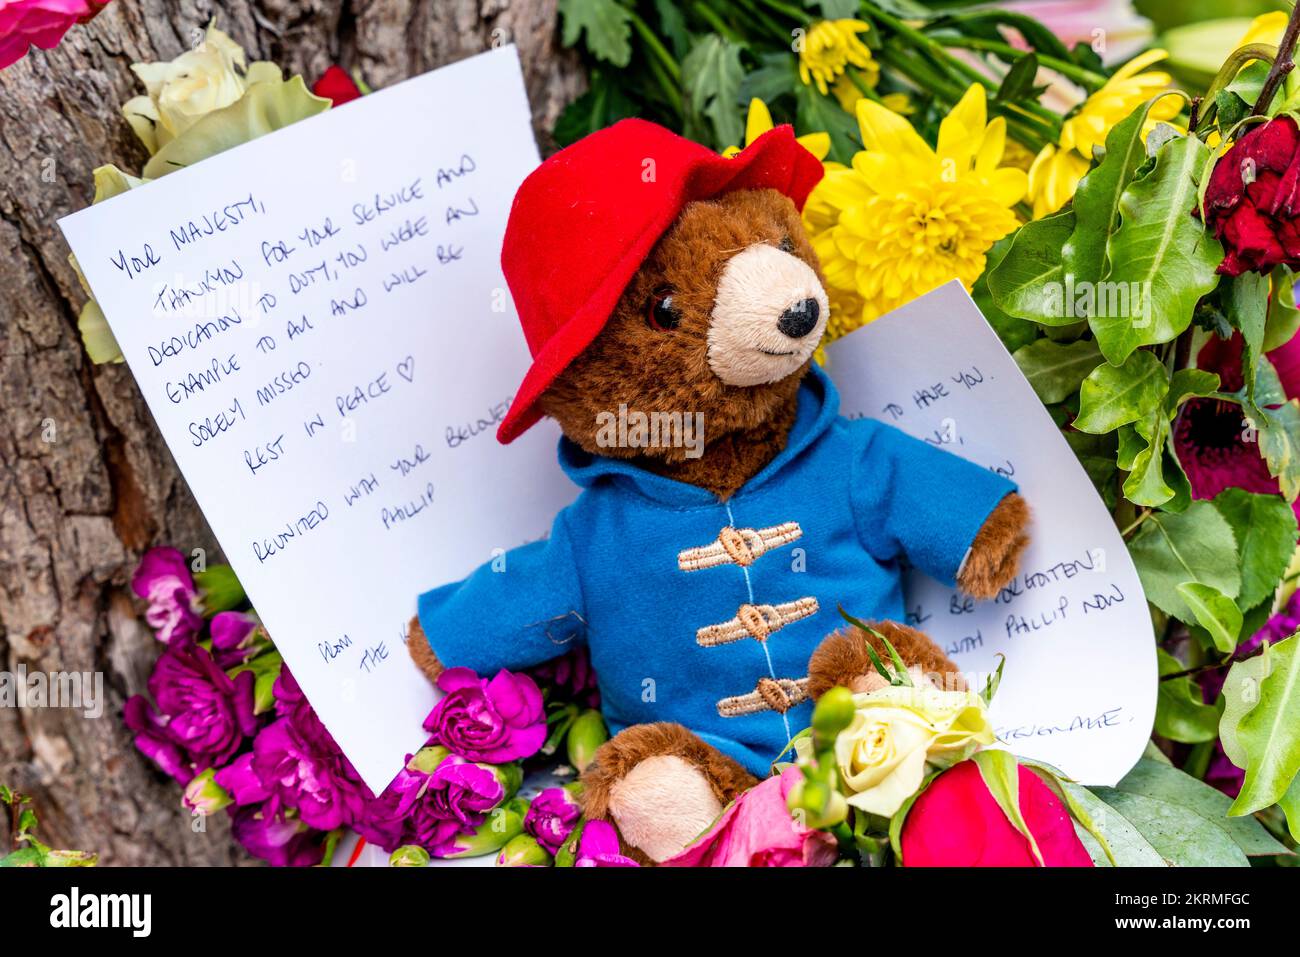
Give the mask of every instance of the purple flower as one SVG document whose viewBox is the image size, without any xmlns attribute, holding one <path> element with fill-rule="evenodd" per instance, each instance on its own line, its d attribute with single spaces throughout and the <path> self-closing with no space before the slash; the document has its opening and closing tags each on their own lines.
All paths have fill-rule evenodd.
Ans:
<svg viewBox="0 0 1300 957">
<path fill-rule="evenodd" d="M 256 631 L 259 623 L 257 618 L 251 615 L 234 611 L 223 611 L 213 616 L 210 622 L 210 632 L 213 656 L 223 668 L 230 669 L 240 665 L 262 650 L 257 639 Z"/>
<path fill-rule="evenodd" d="M 581 815 L 581 805 L 567 788 L 553 787 L 544 790 L 533 799 L 523 822 L 524 830 L 535 837 L 541 846 L 554 855 L 573 830 Z"/>
<path fill-rule="evenodd" d="M 540 687 L 553 689 L 556 694 L 548 696 L 550 700 L 560 700 L 576 703 L 585 708 L 600 709 L 600 697 L 596 674 L 591 665 L 586 647 L 579 647 L 565 655 L 530 668 L 527 672 Z"/>
<path fill-rule="evenodd" d="M 129 730 L 135 732 L 135 746 L 148 758 L 184 786 L 195 776 L 195 770 L 184 750 L 168 735 L 166 718 L 157 714 L 143 695 L 135 695 L 126 701 L 124 707 L 124 723 Z"/>
<path fill-rule="evenodd" d="M 322 835 L 309 829 L 303 822 L 285 813 L 283 809 L 274 809 L 267 805 L 231 808 L 232 836 L 252 855 L 279 867 L 305 867 L 318 865 L 323 858 Z"/>
<path fill-rule="evenodd" d="M 320 720 L 287 666 L 283 665 L 273 687 L 276 713 L 281 717 L 288 718 L 301 735 L 310 740 L 328 742 L 328 747 L 338 750 L 331 735 Z"/>
<path fill-rule="evenodd" d="M 253 768 L 253 751 L 240 754 L 228 767 L 217 770 L 214 775 L 215 783 L 229 793 L 235 805 L 244 806 L 261 803 L 271 796 L 270 791 L 262 781 Z"/>
<path fill-rule="evenodd" d="M 372 795 L 329 735 L 314 739 L 303 734 L 290 718 L 281 718 L 263 729 L 255 739 L 251 769 L 272 794 L 272 799 L 297 810 L 305 823 L 314 828 L 327 831 L 360 820 Z"/>
<path fill-rule="evenodd" d="M 529 676 L 501 670 L 492 680 L 481 679 L 469 668 L 449 668 L 438 677 L 438 687 L 446 693 L 427 718 L 424 726 L 431 734 L 431 740 L 472 761 L 504 763 L 529 757 L 538 751 L 547 736 L 542 694 Z"/>
<path fill-rule="evenodd" d="M 126 725 L 137 733 L 137 747 L 184 784 L 189 782 L 195 771 L 227 764 L 259 726 L 254 711 L 254 677 L 249 671 L 230 679 L 205 650 L 190 639 L 176 640 L 159 658 L 147 684 L 157 706 L 156 715 L 139 695 L 126 704 Z M 169 743 L 180 749 L 180 756 L 165 745 Z"/>
<path fill-rule="evenodd" d="M 487 814 L 508 796 L 504 785 L 498 776 L 496 769 L 479 765 L 454 754 L 447 756 L 429 776 L 428 798 L 436 815 L 448 820 L 455 820 L 471 829 L 483 823 Z"/>
<path fill-rule="evenodd" d="M 617 833 L 612 825 L 605 821 L 593 820 L 585 824 L 580 835 L 574 867 L 638 867 L 638 863 L 622 854 Z"/>
<path fill-rule="evenodd" d="M 168 644 L 177 639 L 191 638 L 198 633 L 202 625 L 199 594 L 182 553 L 174 548 L 153 548 L 144 554 L 132 580 L 132 587 L 136 594 L 148 602 L 145 618 L 160 640 Z"/>
</svg>

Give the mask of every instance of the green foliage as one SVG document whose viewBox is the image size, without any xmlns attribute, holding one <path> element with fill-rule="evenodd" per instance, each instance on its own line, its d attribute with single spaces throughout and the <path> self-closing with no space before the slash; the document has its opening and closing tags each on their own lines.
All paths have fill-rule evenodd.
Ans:
<svg viewBox="0 0 1300 957">
<path fill-rule="evenodd" d="M 617 67 L 626 67 L 631 59 L 631 13 L 614 0 L 559 0 L 558 8 L 562 24 L 562 42 L 567 47 L 572 47 L 579 41 L 580 35 L 585 34 L 585 46 L 592 55 Z"/>
<path fill-rule="evenodd" d="M 1074 231 L 1075 217 L 1074 210 L 1068 207 L 1062 211 L 1028 223 L 1016 231 L 1005 256 L 987 275 L 988 290 L 995 304 L 1008 315 L 1049 325 L 1067 325 L 1077 321 L 1053 307 L 1053 290 L 1064 285 L 1061 250 Z"/>
<path fill-rule="evenodd" d="M 695 45 L 682 62 L 682 75 L 688 103 L 686 134 L 698 140 L 702 139 L 720 149 L 743 142 L 744 128 L 739 105 L 741 80 L 743 76 L 739 46 L 716 35 L 710 35 Z M 712 132 L 711 136 L 691 135 L 703 130 L 705 119 Z"/>
<path fill-rule="evenodd" d="M 1035 392 L 1045 404 L 1059 403 L 1078 391 L 1081 385 L 1103 360 L 1095 341 L 1083 340 L 1062 344 L 1042 337 L 1018 349 L 1013 356 Z"/>
<path fill-rule="evenodd" d="M 1225 709 L 1219 731 L 1224 750 L 1232 762 L 1246 771 L 1244 784 L 1229 813 L 1243 816 L 1281 801 L 1292 786 L 1300 767 L 1300 639 L 1293 636 L 1269 648 L 1263 655 L 1234 664 L 1224 684 Z"/>
<path fill-rule="evenodd" d="M 1102 364 L 1098 366 L 1082 381 L 1079 414 L 1074 423 L 1075 428 L 1085 432 L 1100 433 L 1112 431 L 1123 425 L 1140 420 L 1159 409 L 1169 386 L 1169 376 L 1165 367 L 1153 353 L 1141 351 L 1131 354 L 1121 365 Z"/>
<path fill-rule="evenodd" d="M 1231 526 L 1237 545 L 1241 575 L 1241 586 L 1236 603 L 1243 609 L 1252 608 L 1270 598 L 1286 570 L 1299 536 L 1294 512 L 1287 503 L 1275 495 L 1253 494 L 1234 487 L 1224 491 L 1214 499 L 1214 505 Z"/>
<path fill-rule="evenodd" d="M 1162 648 L 1157 648 L 1160 679 L 1158 685 L 1157 705 L 1155 726 L 1158 734 L 1171 740 L 1186 743 L 1197 743 L 1211 741 L 1216 737 L 1219 715 L 1217 708 L 1204 704 L 1199 687 L 1187 676 L 1173 678 L 1167 677 L 1186 670 L 1181 662 Z"/>
<path fill-rule="evenodd" d="M 97 866 L 98 856 L 90 852 L 54 849 L 38 840 L 35 834 L 38 821 L 29 798 L 0 783 L 0 820 L 7 816 L 10 826 L 11 852 L 0 856 L 0 868 L 19 867 L 78 867 Z"/>
<path fill-rule="evenodd" d="M 1231 654 L 1236 648 L 1244 618 L 1236 603 L 1213 587 L 1199 582 L 1186 582 L 1177 586 L 1178 593 L 1193 612 L 1196 622 L 1210 635 L 1215 647 L 1224 654 Z"/>
<path fill-rule="evenodd" d="M 1241 587 L 1241 572 L 1238 566 L 1236 541 L 1229 523 L 1211 502 L 1195 501 L 1182 514 L 1154 513 L 1142 525 L 1130 543 L 1129 548 L 1148 599 L 1164 612 L 1184 621 L 1195 621 L 1194 614 L 1178 591 L 1178 586 L 1186 582 L 1195 582 L 1211 586 L 1227 597 L 1236 599 Z"/>
</svg>

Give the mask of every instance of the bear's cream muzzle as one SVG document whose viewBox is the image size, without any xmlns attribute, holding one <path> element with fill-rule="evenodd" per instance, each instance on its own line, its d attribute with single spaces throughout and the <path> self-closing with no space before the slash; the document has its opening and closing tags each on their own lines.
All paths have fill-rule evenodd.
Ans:
<svg viewBox="0 0 1300 957">
<path fill-rule="evenodd" d="M 711 369 L 727 385 L 752 386 L 776 382 L 795 372 L 811 357 L 825 329 L 829 306 L 826 293 L 813 269 L 798 257 L 763 242 L 746 248 L 726 262 L 719 282 L 708 332 L 708 359 Z"/>
</svg>

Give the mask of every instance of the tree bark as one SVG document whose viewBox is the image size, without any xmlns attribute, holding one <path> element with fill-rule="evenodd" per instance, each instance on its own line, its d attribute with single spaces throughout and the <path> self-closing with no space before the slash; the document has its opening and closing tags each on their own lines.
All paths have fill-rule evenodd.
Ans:
<svg viewBox="0 0 1300 957">
<path fill-rule="evenodd" d="M 142 551 L 155 544 L 206 550 L 210 561 L 220 560 L 216 544 L 125 366 L 94 366 L 83 351 L 75 322 L 85 300 L 55 220 L 91 203 L 93 168 L 108 162 L 137 171 L 147 158 L 118 109 L 141 90 L 129 68 L 131 62 L 170 60 L 197 41 L 211 16 L 255 59 L 269 59 L 312 82 L 332 63 L 357 69 L 371 86 L 378 88 L 509 41 L 519 45 L 541 150 L 553 150 L 548 133 L 561 109 L 585 84 L 576 58 L 559 48 L 555 0 L 131 0 L 114 0 L 91 24 L 75 27 L 55 51 L 34 51 L 0 77 L 0 323 L 0 671 L 103 673 L 106 700 L 102 717 L 93 720 L 73 709 L 0 707 L 0 782 L 33 796 L 43 841 L 54 846 L 97 851 L 105 864 L 233 864 L 248 860 L 230 841 L 223 815 L 198 832 L 180 805 L 178 787 L 137 753 L 121 721 L 122 702 L 143 690 L 158 648 L 129 589 L 129 577 Z"/>
</svg>

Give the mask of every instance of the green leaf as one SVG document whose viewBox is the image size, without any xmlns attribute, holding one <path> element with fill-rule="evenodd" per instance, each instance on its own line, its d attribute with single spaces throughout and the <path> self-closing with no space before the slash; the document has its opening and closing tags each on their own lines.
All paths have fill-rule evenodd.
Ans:
<svg viewBox="0 0 1300 957">
<path fill-rule="evenodd" d="M 203 605 L 205 613 L 209 617 L 216 613 L 236 608 L 245 601 L 245 591 L 230 565 L 215 564 L 194 575 L 195 582 L 203 593 Z"/>
<path fill-rule="evenodd" d="M 1190 398 L 1210 396 L 1220 389 L 1220 378 L 1217 374 L 1198 369 L 1180 369 L 1172 375 L 1165 403 L 1165 411 L 1171 417 L 1183 402 Z"/>
<path fill-rule="evenodd" d="M 1294 399 L 1271 408 L 1260 408 L 1258 416 L 1250 416 L 1250 421 L 1256 430 L 1260 451 L 1267 464 L 1270 474 L 1277 478 L 1282 491 L 1288 501 L 1295 501 L 1300 494 L 1300 408 Z M 1257 370 L 1257 398 L 1262 404 L 1265 389 L 1281 391 L 1280 382 L 1268 359 L 1262 359 Z"/>
<path fill-rule="evenodd" d="M 1060 402 L 1079 390 L 1081 383 L 1103 360 L 1094 340 L 1082 340 L 1061 345 L 1043 337 L 1017 350 L 1013 357 L 1036 393 L 1045 404 Z"/>
<path fill-rule="evenodd" d="M 1008 820 L 1027 841 L 1031 852 L 1038 865 L 1043 867 L 1043 858 L 1034 836 L 1024 819 L 1019 803 L 1019 764 L 1017 758 L 1008 752 L 1000 750 L 984 750 L 975 753 L 972 758 L 976 764 L 986 787 Z"/>
<path fill-rule="evenodd" d="M 1061 250 L 1063 273 L 1067 281 L 1097 283 L 1105 277 L 1107 269 L 1107 244 L 1116 227 L 1122 195 L 1147 157 L 1144 142 L 1144 129 L 1150 109 L 1161 97 L 1157 96 L 1140 105 L 1110 130 L 1105 139 L 1105 153 L 1101 163 L 1080 179 L 1074 197 L 1075 229 Z"/>
<path fill-rule="evenodd" d="M 1285 266 L 1278 266 L 1271 274 L 1271 289 L 1263 351 L 1268 352 L 1289 342 L 1300 329 L 1300 310 L 1295 305 L 1294 276 Z"/>
<path fill-rule="evenodd" d="M 1006 313 L 996 304 L 988 288 L 988 278 L 990 273 L 1005 257 L 1013 239 L 1011 234 L 994 243 L 986 253 L 985 268 L 971 288 L 971 297 L 1001 340 L 1008 351 L 1014 353 L 1023 347 L 1035 341 L 1038 336 L 1038 327 L 1030 322 Z"/>
<path fill-rule="evenodd" d="M 1268 653 L 1267 674 L 1257 680 L 1251 676 L 1224 687 L 1225 700 L 1236 701 L 1238 707 L 1248 706 L 1252 697 L 1256 701 L 1227 727 L 1229 716 L 1226 708 L 1220 730 L 1230 760 L 1242 767 L 1237 758 L 1244 757 L 1245 781 L 1230 811 L 1233 816 L 1248 814 L 1276 803 L 1284 797 L 1300 770 L 1300 639 L 1294 636 L 1272 646 Z M 1229 676 L 1244 664 L 1239 662 L 1230 669 Z M 1234 751 L 1228 752 L 1230 737 Z"/>
<path fill-rule="evenodd" d="M 1141 351 L 1131 354 L 1121 365 L 1101 364 L 1083 380 L 1080 390 L 1080 410 L 1073 427 L 1085 432 L 1104 433 L 1140 419 L 1159 407 L 1168 389 L 1169 375 L 1163 363 L 1150 351 Z"/>
<path fill-rule="evenodd" d="M 1187 676 L 1171 679 L 1159 681 L 1155 725 L 1156 732 L 1166 738 L 1184 743 L 1197 743 L 1215 740 L 1218 732 L 1219 713 L 1214 706 L 1204 704 L 1200 688 Z M 1162 648 L 1157 648 L 1159 671 L 1162 676 L 1185 670 L 1183 664 Z"/>
<path fill-rule="evenodd" d="M 1253 494 L 1239 488 L 1231 488 L 1217 495 L 1212 502 L 1232 528 L 1237 543 L 1241 573 L 1241 587 L 1236 602 L 1240 608 L 1251 608 L 1271 597 L 1284 574 L 1294 552 L 1298 534 L 1296 517 L 1292 508 L 1277 495 Z"/>
<path fill-rule="evenodd" d="M 1259 411 L 1256 405 L 1256 374 L 1262 352 L 1267 323 L 1269 299 L 1269 278 L 1253 272 L 1246 272 L 1228 281 L 1227 294 L 1223 296 L 1226 317 L 1232 327 L 1241 333 L 1243 338 L 1242 368 L 1245 381 L 1244 389 L 1248 408 L 1253 414 Z"/>
<path fill-rule="evenodd" d="M 1014 103 L 1037 98 L 1043 88 L 1036 85 L 1036 80 L 1039 68 L 1039 61 L 1035 52 L 1029 51 L 1015 61 L 1004 77 L 994 97 L 994 101 L 1000 103 Z"/>
<path fill-rule="evenodd" d="M 1136 423 L 1134 429 L 1135 437 L 1148 443 L 1132 458 L 1130 475 L 1126 478 L 1123 488 L 1125 497 L 1135 504 L 1145 507 L 1159 507 L 1174 498 L 1176 490 L 1167 483 L 1164 468 L 1165 460 L 1164 449 L 1169 430 L 1169 421 L 1162 407 L 1158 407 Z"/>
<path fill-rule="evenodd" d="M 1254 818 L 1228 818 L 1227 813 L 1232 801 L 1227 795 L 1168 763 L 1167 759 L 1159 761 L 1144 758 L 1116 785 L 1115 789 L 1179 805 L 1199 815 L 1209 824 L 1221 830 L 1248 856 L 1262 856 L 1289 853 L 1287 849 L 1271 837 L 1266 829 Z"/>
<path fill-rule="evenodd" d="M 847 164 L 851 163 L 853 155 L 862 149 L 859 130 L 855 118 L 841 109 L 833 97 L 823 96 L 812 86 L 799 83 L 796 90 L 796 129 L 801 135 L 813 132 L 827 132 L 831 139 L 831 149 L 827 159 Z"/>
<path fill-rule="evenodd" d="M 558 10 L 562 20 L 562 42 L 565 47 L 573 47 L 578 41 L 581 34 L 585 32 L 585 46 L 593 56 L 619 67 L 627 67 L 631 57 L 630 39 L 632 14 L 614 0 L 559 0 Z"/>
<path fill-rule="evenodd" d="M 1249 860 L 1233 839 L 1220 829 L 1209 826 L 1201 815 L 1182 805 L 1123 790 L 1107 788 L 1093 788 L 1094 793 L 1116 813 L 1124 817 L 1170 865 L 1185 867 L 1249 866 Z"/>
<path fill-rule="evenodd" d="M 312 95 L 299 75 L 285 81 L 270 80 L 252 85 L 238 101 L 223 108 L 206 114 L 180 136 L 164 145 L 147 163 L 142 173 L 146 179 L 155 179 L 308 117 L 321 113 L 330 108 L 330 100 Z"/>
<path fill-rule="evenodd" d="M 1293 840 L 1300 844 L 1300 775 L 1293 782 L 1278 803 L 1282 809 L 1287 821 L 1288 830 Z"/>
<path fill-rule="evenodd" d="M 1195 582 L 1187 582 L 1177 586 L 1177 591 L 1193 612 L 1197 623 L 1209 633 L 1216 648 L 1224 654 L 1232 654 L 1236 648 L 1242 624 L 1242 614 L 1236 603 L 1211 586 Z"/>
<path fill-rule="evenodd" d="M 740 59 L 741 47 L 715 34 L 710 34 L 699 41 L 682 62 L 682 78 L 691 111 L 698 116 L 707 118 L 713 129 L 715 146 L 720 149 L 743 142 L 744 128 L 739 101 L 743 70 Z"/>
<path fill-rule="evenodd" d="M 1058 213 L 1027 223 L 1016 231 L 1006 255 L 988 274 L 988 288 L 993 300 L 1001 310 L 1012 316 L 1049 325 L 1065 326 L 1078 321 L 1063 304 L 1063 273 L 1061 263 L 1061 249 L 1074 230 L 1074 211 L 1068 207 Z"/>
<path fill-rule="evenodd" d="M 1185 582 L 1198 582 L 1211 585 L 1230 598 L 1237 598 L 1241 585 L 1237 547 L 1230 525 L 1210 502 L 1196 500 L 1181 514 L 1155 513 L 1146 519 L 1128 546 L 1148 599 L 1163 611 L 1185 622 L 1194 621 L 1194 615 L 1176 588 Z"/>
<path fill-rule="evenodd" d="M 1216 270 L 1224 255 L 1221 246 L 1192 214 L 1197 194 L 1197 179 L 1209 150 L 1196 136 L 1184 136 L 1166 143 L 1157 155 L 1155 169 L 1130 184 L 1120 199 L 1121 224 L 1107 244 L 1107 257 L 1112 266 L 1104 284 L 1112 291 L 1111 302 L 1120 302 L 1119 292 L 1127 288 L 1129 309 L 1098 309 L 1089 322 L 1108 361 L 1121 364 L 1139 346 L 1170 341 L 1189 326 L 1197 300 L 1215 287 L 1219 278 Z M 1134 309 L 1134 297 L 1141 303 Z"/>
</svg>

